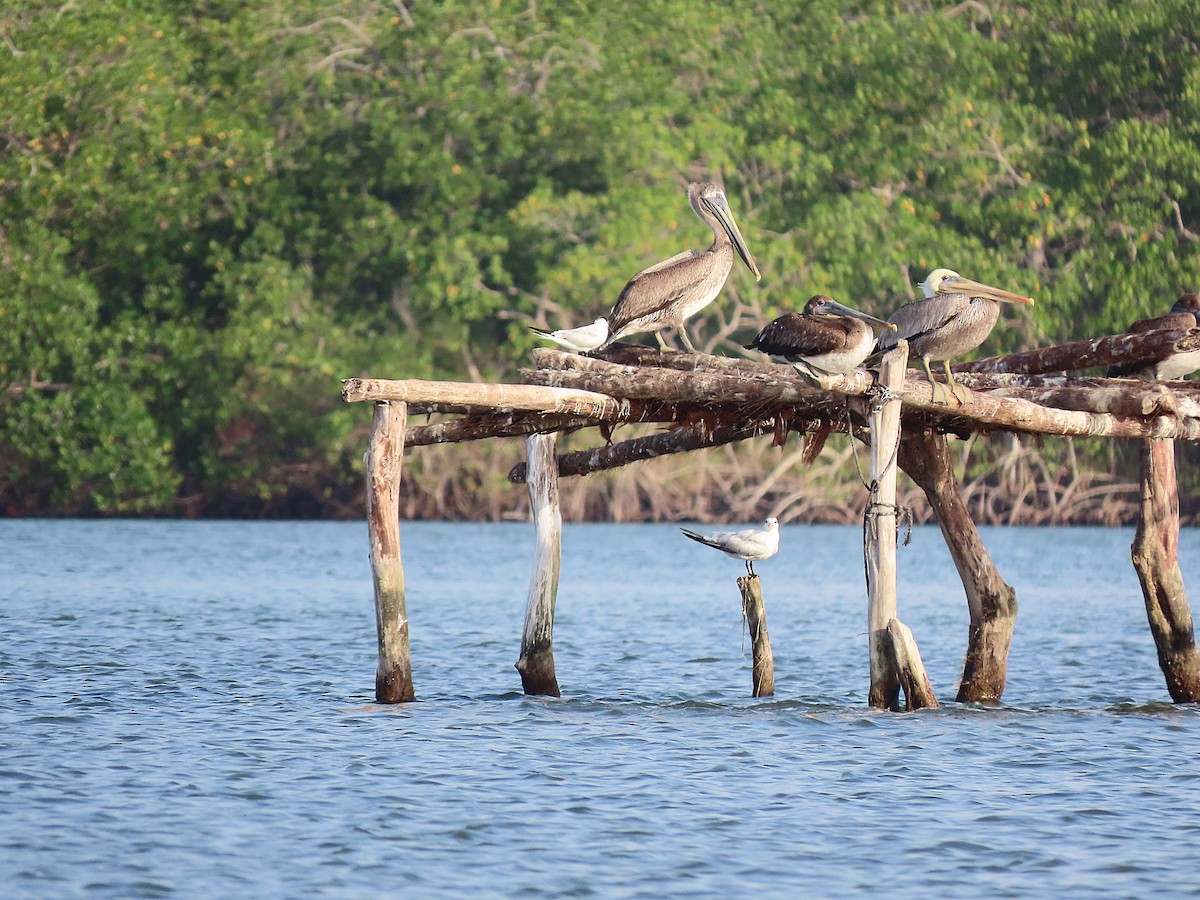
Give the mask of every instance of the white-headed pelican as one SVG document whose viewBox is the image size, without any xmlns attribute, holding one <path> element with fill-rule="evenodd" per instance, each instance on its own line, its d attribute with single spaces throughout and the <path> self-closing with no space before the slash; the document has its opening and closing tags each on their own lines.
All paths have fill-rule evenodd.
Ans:
<svg viewBox="0 0 1200 900">
<path fill-rule="evenodd" d="M 888 320 L 897 329 L 880 333 L 877 350 L 891 349 L 899 338 L 908 341 L 911 356 L 918 357 L 933 387 L 934 399 L 941 393 L 947 401 L 946 388 L 934 380 L 929 361 L 942 361 L 949 389 L 963 403 L 970 402 L 969 392 L 955 383 L 950 371 L 949 360 L 968 352 L 982 343 L 991 332 L 999 316 L 997 301 L 1032 304 L 1032 299 L 968 279 L 949 269 L 939 268 L 931 271 L 921 286 L 925 298 L 901 306 Z"/>
</svg>

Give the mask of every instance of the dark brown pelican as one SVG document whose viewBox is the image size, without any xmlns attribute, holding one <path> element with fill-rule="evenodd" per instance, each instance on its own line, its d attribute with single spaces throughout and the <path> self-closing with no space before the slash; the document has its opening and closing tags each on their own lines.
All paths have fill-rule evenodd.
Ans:
<svg viewBox="0 0 1200 900">
<path fill-rule="evenodd" d="M 707 536 L 687 529 L 681 529 L 684 535 L 698 542 L 717 549 L 735 558 L 741 559 L 745 562 L 748 574 L 754 577 L 753 561 L 769 558 L 777 552 L 779 547 L 778 519 L 773 516 L 765 520 L 763 530 L 748 530 L 733 532 L 718 532 Z"/>
<path fill-rule="evenodd" d="M 1181 378 L 1200 368 L 1200 350 L 1175 353 L 1161 360 L 1153 362 L 1133 362 L 1117 364 L 1108 369 L 1107 376 L 1161 380 L 1171 380 Z M 1127 330 L 1131 333 L 1142 333 L 1162 329 L 1195 328 L 1200 324 L 1200 293 L 1184 293 L 1178 299 L 1168 314 L 1160 317 L 1134 322 Z"/>
<path fill-rule="evenodd" d="M 968 352 L 982 343 L 991 332 L 999 316 L 999 307 L 995 301 L 1032 304 L 1034 300 L 965 278 L 952 270 L 941 268 L 932 271 L 920 286 L 925 298 L 903 305 L 888 319 L 897 330 L 882 332 L 876 347 L 882 351 L 894 347 L 898 338 L 908 341 L 911 356 L 918 357 L 932 385 L 934 400 L 941 394 L 944 402 L 948 402 L 947 388 L 933 379 L 929 361 L 942 361 L 949 389 L 962 403 L 970 402 L 970 393 L 954 381 L 950 371 L 949 360 Z"/>
<path fill-rule="evenodd" d="M 653 331 L 664 350 L 665 344 L 658 332 L 666 327 L 675 327 L 688 350 L 696 352 L 682 323 L 715 299 L 732 269 L 735 250 L 759 282 L 761 274 L 747 247 L 730 210 L 723 189 L 710 182 L 689 184 L 688 195 L 693 210 L 712 230 L 715 239 L 707 251 L 687 250 L 638 273 L 625 286 L 609 315 L 580 328 L 551 331 L 533 328 L 536 333 L 569 349 L 582 352 L 599 349 L 626 335 Z"/>
<path fill-rule="evenodd" d="M 875 335 L 871 325 L 893 330 L 896 326 L 868 314 L 843 305 L 824 294 L 817 294 L 810 298 L 801 313 L 787 312 L 765 326 L 751 343 L 744 345 L 747 349 L 756 349 L 774 356 L 781 356 L 793 363 L 802 374 L 824 373 L 843 374 L 854 370 L 865 360 L 875 346 Z"/>
</svg>

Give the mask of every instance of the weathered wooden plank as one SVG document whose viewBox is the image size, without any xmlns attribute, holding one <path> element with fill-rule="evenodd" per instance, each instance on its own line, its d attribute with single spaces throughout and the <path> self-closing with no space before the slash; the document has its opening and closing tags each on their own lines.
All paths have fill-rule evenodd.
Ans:
<svg viewBox="0 0 1200 900">
<path fill-rule="evenodd" d="M 404 403 L 376 402 L 371 435 L 366 456 L 366 506 L 377 625 L 378 659 L 375 694 L 379 703 L 407 702 L 414 699 L 408 624 L 406 609 L 404 572 L 401 557 L 399 523 L 399 496 L 405 436 L 406 410 Z"/>
<path fill-rule="evenodd" d="M 1179 564 L 1178 549 L 1179 528 L 1177 482 L 1173 442 L 1163 440 L 1149 440 L 1143 444 L 1141 456 L 1141 513 L 1132 549 L 1132 558 L 1142 589 L 1149 624 L 1168 691 L 1174 702 L 1200 702 L 1200 655 L 1195 642 L 1192 618 Z"/>
<path fill-rule="evenodd" d="M 737 582 L 742 598 L 743 615 L 746 621 L 752 644 L 752 697 L 774 696 L 775 688 L 773 657 L 766 621 L 765 605 L 762 594 L 760 577 L 755 575 L 738 577 Z"/>
<path fill-rule="evenodd" d="M 556 676 L 552 645 L 554 615 L 560 572 L 562 523 L 555 452 L 557 434 L 531 434 L 526 440 L 528 465 L 531 476 L 528 482 L 530 500 L 536 536 L 535 554 L 526 607 L 520 655 L 515 667 L 520 674 L 524 692 L 528 695 L 561 696 Z"/>
<path fill-rule="evenodd" d="M 1015 590 L 1002 579 L 981 538 L 964 503 L 955 476 L 946 437 L 928 428 L 912 428 L 905 431 L 901 441 L 899 465 L 924 492 L 929 501 L 964 587 L 969 611 L 968 642 L 957 701 L 999 703 L 1006 683 L 1006 668 L 1017 612 Z"/>
<path fill-rule="evenodd" d="M 898 391 L 903 379 L 908 357 L 908 342 L 902 340 L 882 358 L 879 376 L 881 386 L 887 394 L 884 398 L 872 401 L 870 408 L 870 494 L 866 511 L 864 533 L 868 603 L 868 630 L 870 671 L 869 706 L 898 711 L 901 683 L 891 650 L 887 626 L 897 615 L 896 576 L 897 526 L 896 486 L 901 404 Z"/>
<path fill-rule="evenodd" d="M 346 402 L 381 401 L 401 401 L 409 403 L 432 403 L 488 409 L 526 410 L 552 414 L 572 414 L 600 420 L 621 420 L 628 414 L 628 404 L 607 395 L 592 392 L 516 384 L 481 384 L 417 380 L 389 380 L 366 378 L 351 378 L 343 381 L 342 396 Z"/>
</svg>

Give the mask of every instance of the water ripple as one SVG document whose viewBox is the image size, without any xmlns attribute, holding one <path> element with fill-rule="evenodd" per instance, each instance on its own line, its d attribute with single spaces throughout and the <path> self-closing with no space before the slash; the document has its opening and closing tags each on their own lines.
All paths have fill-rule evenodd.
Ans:
<svg viewBox="0 0 1200 900">
<path fill-rule="evenodd" d="M 775 698 L 751 699 L 734 571 L 717 555 L 654 585 L 653 622 L 638 571 L 677 550 L 673 527 L 569 527 L 554 642 L 562 699 L 524 697 L 514 671 L 528 571 L 528 527 L 404 523 L 405 552 L 419 562 L 457 546 L 480 551 L 479 566 L 446 566 L 436 580 L 416 562 L 407 571 L 417 701 L 397 707 L 373 703 L 374 631 L 364 535 L 358 523 L 0 522 L 5 596 L 0 717 L 0 874 L 13 896 L 532 896 L 878 896 L 884 872 L 889 897 L 1178 896 L 1199 880 L 1193 847 L 1200 834 L 1199 708 L 1168 703 L 1148 639 L 1128 566 L 1128 532 L 1099 530 L 999 531 L 984 536 L 1023 604 L 1004 705 L 954 704 L 909 717 L 865 709 L 865 639 L 856 529 L 794 529 L 785 538 L 814 549 L 763 564 L 778 682 Z M 904 550 L 902 606 L 940 694 L 952 698 L 966 629 L 961 589 L 934 528 Z M 47 570 L 53 546 L 76 547 L 73 572 Z M 1079 563 L 1079 596 L 1061 597 L 1062 565 Z M 1069 600 L 1085 615 L 1086 627 L 1063 626 L 1061 605 Z M 1200 535 L 1180 536 L 1185 559 L 1200 558 Z"/>
</svg>

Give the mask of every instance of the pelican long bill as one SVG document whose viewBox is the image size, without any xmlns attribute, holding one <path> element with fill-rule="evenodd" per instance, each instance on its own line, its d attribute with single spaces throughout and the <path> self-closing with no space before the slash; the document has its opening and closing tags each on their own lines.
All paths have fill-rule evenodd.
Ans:
<svg viewBox="0 0 1200 900">
<path fill-rule="evenodd" d="M 748 248 L 723 194 L 711 198 L 705 197 L 702 202 L 712 213 L 717 219 L 729 238 L 738 254 L 755 278 L 756 282 L 761 282 L 761 273 L 753 257 Z"/>
</svg>

